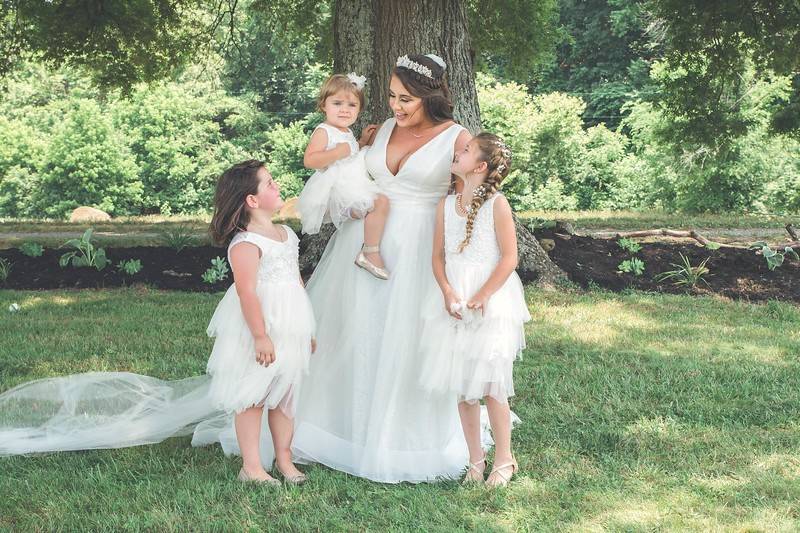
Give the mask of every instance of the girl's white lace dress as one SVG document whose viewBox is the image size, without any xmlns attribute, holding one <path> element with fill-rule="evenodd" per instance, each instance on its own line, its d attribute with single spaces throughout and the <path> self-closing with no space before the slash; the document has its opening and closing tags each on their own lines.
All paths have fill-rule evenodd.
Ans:
<svg viewBox="0 0 800 533">
<path fill-rule="evenodd" d="M 441 292 L 431 295 L 422 313 L 424 324 L 421 343 L 421 349 L 424 355 L 420 378 L 421 385 L 428 391 L 457 397 L 459 401 L 476 401 L 489 395 L 502 402 L 514 394 L 512 375 L 513 363 L 525 347 L 524 323 L 530 320 L 521 281 L 516 272 L 512 272 L 502 287 L 490 297 L 483 314 L 478 310 L 461 310 L 462 320 L 454 319 L 445 309 Z M 487 281 L 496 267 L 501 256 L 495 232 L 494 215 L 494 203 L 501 194 L 497 193 L 483 203 L 476 214 L 469 243 L 461 253 L 457 251 L 465 236 L 467 219 L 456 211 L 456 195 L 447 196 L 444 206 L 444 228 L 445 270 L 449 283 L 462 301 L 468 301 Z"/>
</svg>

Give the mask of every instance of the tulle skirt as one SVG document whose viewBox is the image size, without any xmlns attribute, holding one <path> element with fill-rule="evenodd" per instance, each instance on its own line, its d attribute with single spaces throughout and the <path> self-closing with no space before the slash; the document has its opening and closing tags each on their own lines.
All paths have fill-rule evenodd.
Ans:
<svg viewBox="0 0 800 533">
<path fill-rule="evenodd" d="M 512 370 L 514 360 L 519 357 L 525 346 L 524 323 L 530 320 L 521 281 L 514 271 L 500 289 L 491 296 L 484 311 L 465 310 L 461 312 L 462 321 L 451 317 L 444 308 L 444 299 L 439 291 L 428 299 L 422 313 L 424 325 L 420 345 L 424 356 L 420 376 L 420 384 L 428 393 L 455 396 L 461 401 L 475 402 L 486 396 L 490 396 L 504 403 L 514 394 Z M 463 301 L 467 301 L 479 290 L 492 274 L 495 265 L 479 265 L 448 258 L 446 272 L 450 284 Z"/>
<path fill-rule="evenodd" d="M 157 443 L 171 437 L 192 434 L 192 446 L 203 446 L 219 442 L 225 455 L 240 455 L 240 449 L 236 438 L 233 413 L 218 410 L 209 395 L 211 376 L 204 375 L 169 381 L 127 372 L 89 372 L 27 382 L 0 394 L 0 456 L 79 450 L 119 448 Z M 261 424 L 260 453 L 262 464 L 271 465 L 275 457 L 265 409 Z"/>
<path fill-rule="evenodd" d="M 240 454 L 234 426 L 234 412 L 263 401 L 268 408 L 280 407 L 289 412 L 293 411 L 303 374 L 308 365 L 314 318 L 306 292 L 299 283 L 259 285 L 257 289 L 265 319 L 276 350 L 276 362 L 265 368 L 256 363 L 252 338 L 242 315 L 235 289 L 230 288 L 217 308 L 208 329 L 209 334 L 216 335 L 214 350 L 208 364 L 209 374 L 172 381 L 126 372 L 90 372 L 38 380 L 22 384 L 0 394 L 0 456 L 47 452 L 127 447 L 155 443 L 174 436 L 192 434 L 192 446 L 202 446 L 220 442 L 225 455 Z M 260 450 L 262 465 L 272 464 L 274 452 L 265 409 L 261 425 Z"/>
<path fill-rule="evenodd" d="M 418 382 L 423 361 L 419 343 L 421 328 L 420 309 L 427 296 L 438 291 L 430 266 L 436 205 L 431 203 L 392 201 L 392 215 L 388 218 L 381 246 L 382 255 L 392 277 L 387 281 L 379 280 L 353 265 L 353 261 L 363 241 L 363 222 L 359 220 L 344 223 L 331 239 L 307 287 L 318 321 L 317 337 L 318 347 L 302 390 L 297 412 L 293 450 L 300 459 L 326 464 L 335 469 L 380 482 L 417 482 L 459 477 L 467 463 L 468 455 L 454 398 L 428 398 Z"/>
<path fill-rule="evenodd" d="M 230 287 L 217 307 L 208 326 L 207 334 L 216 338 L 207 366 L 207 373 L 212 376 L 209 393 L 215 408 L 229 412 L 240 412 L 250 407 L 263 404 L 268 410 L 279 407 L 290 417 L 294 416 L 297 397 L 304 375 L 307 371 L 311 354 L 311 340 L 314 334 L 315 321 L 311 305 L 305 290 L 299 282 L 284 282 L 280 283 L 259 281 L 256 289 L 266 326 L 266 331 L 273 343 L 276 357 L 275 362 L 267 366 L 259 364 L 255 358 L 254 340 L 241 310 L 240 301 L 234 285 Z"/>
<path fill-rule="evenodd" d="M 347 159 L 337 161 L 326 169 L 313 174 L 306 183 L 298 201 L 297 209 L 301 219 L 303 233 L 310 234 L 318 233 L 322 223 L 331 222 L 338 228 L 346 221 L 351 219 L 351 211 L 356 211 L 362 214 L 369 212 L 373 207 L 375 195 L 379 193 L 379 187 L 369 178 L 364 161 L 366 150 L 362 150 Z"/>
</svg>

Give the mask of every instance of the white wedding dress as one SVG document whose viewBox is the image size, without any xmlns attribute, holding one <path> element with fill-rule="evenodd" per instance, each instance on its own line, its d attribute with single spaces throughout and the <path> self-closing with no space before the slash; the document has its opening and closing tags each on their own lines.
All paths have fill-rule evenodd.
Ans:
<svg viewBox="0 0 800 533">
<path fill-rule="evenodd" d="M 311 367 L 298 402 L 293 450 L 298 457 L 372 480 L 384 482 L 418 482 L 459 476 L 467 463 L 468 454 L 459 421 L 455 397 L 432 398 L 424 393 L 419 383 L 422 362 L 419 346 L 421 327 L 420 311 L 423 301 L 439 290 L 432 273 L 431 261 L 436 204 L 448 191 L 455 140 L 464 129 L 455 123 L 410 155 L 395 176 L 386 166 L 386 145 L 396 122 L 390 118 L 380 128 L 366 156 L 367 170 L 390 201 L 390 211 L 381 244 L 381 254 L 392 276 L 388 281 L 378 280 L 352 263 L 363 241 L 363 222 L 359 220 L 344 223 L 331 239 L 307 286 L 317 321 L 318 352 L 312 356 Z"/>
<path fill-rule="evenodd" d="M 352 264 L 363 240 L 363 220 L 347 221 L 333 236 L 307 287 L 317 320 L 317 353 L 311 356 L 310 369 L 297 404 L 296 431 L 293 447 L 301 460 L 322 463 L 341 471 L 381 482 L 419 482 L 460 476 L 467 462 L 468 454 L 459 422 L 455 397 L 431 398 L 418 385 L 422 364 L 419 343 L 421 328 L 420 308 L 425 297 L 438 290 L 430 268 L 436 204 L 447 192 L 455 140 L 464 128 L 454 124 L 409 156 L 396 176 L 386 167 L 386 144 L 395 124 L 392 118 L 382 125 L 366 158 L 369 172 L 392 203 L 381 247 L 383 257 L 392 275 L 389 281 L 378 280 Z M 42 452 L 124 447 L 158 442 L 175 435 L 193 434 L 192 445 L 197 446 L 220 442 L 226 454 L 239 454 L 231 415 L 215 408 L 209 394 L 210 378 L 206 375 L 171 382 L 128 372 L 91 372 L 28 382 L 0 394 L 0 456 Z M 273 452 L 266 418 L 262 426 L 262 462 L 272 464 Z"/>
</svg>

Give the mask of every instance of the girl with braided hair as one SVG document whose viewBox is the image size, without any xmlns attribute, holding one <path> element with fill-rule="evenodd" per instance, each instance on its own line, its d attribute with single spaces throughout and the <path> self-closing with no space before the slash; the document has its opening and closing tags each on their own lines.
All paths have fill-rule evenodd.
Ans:
<svg viewBox="0 0 800 533">
<path fill-rule="evenodd" d="M 520 279 L 515 271 L 517 264 L 517 241 L 510 204 L 497 189 L 509 172 L 511 152 L 501 139 L 489 133 L 480 133 L 455 155 L 451 170 L 463 183 L 462 193 L 449 195 L 438 204 L 433 249 L 433 271 L 444 300 L 443 309 L 439 297 L 430 299 L 423 313 L 424 324 L 421 339 L 422 350 L 426 352 L 420 380 L 422 386 L 432 394 L 457 396 L 462 428 L 470 452 L 470 463 L 464 482 L 483 482 L 486 459 L 481 440 L 480 399 L 485 401 L 496 447 L 494 467 L 485 483 L 490 486 L 505 486 L 517 470 L 510 443 L 512 417 L 507 398 L 513 396 L 512 365 L 525 346 L 524 323 L 530 320 Z"/>
</svg>

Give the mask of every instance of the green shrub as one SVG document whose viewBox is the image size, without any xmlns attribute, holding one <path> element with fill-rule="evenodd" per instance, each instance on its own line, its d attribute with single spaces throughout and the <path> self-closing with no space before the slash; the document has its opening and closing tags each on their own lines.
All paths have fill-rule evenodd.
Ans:
<svg viewBox="0 0 800 533">
<path fill-rule="evenodd" d="M 81 99 L 69 112 L 55 132 L 46 156 L 39 187 L 32 192 L 33 200 L 37 213 L 60 218 L 76 207 L 83 205 L 93 206 L 115 215 L 138 213 L 142 194 L 142 185 L 138 176 L 136 163 L 126 144 L 123 133 L 114 127 L 110 120 L 97 103 Z"/>
</svg>

